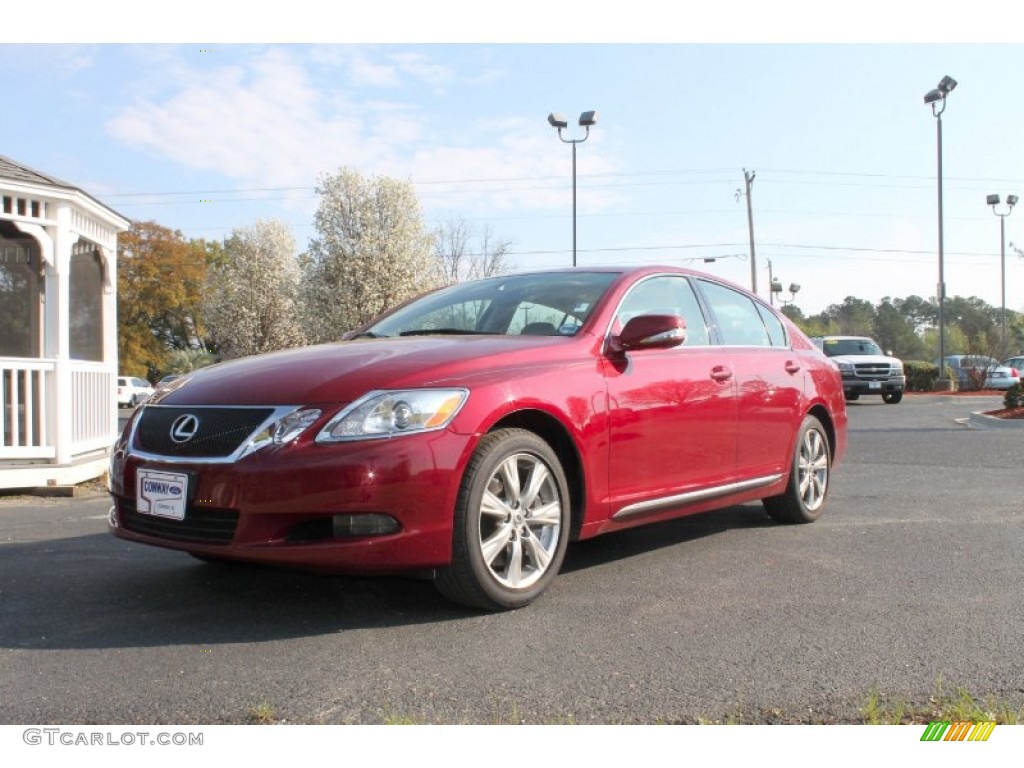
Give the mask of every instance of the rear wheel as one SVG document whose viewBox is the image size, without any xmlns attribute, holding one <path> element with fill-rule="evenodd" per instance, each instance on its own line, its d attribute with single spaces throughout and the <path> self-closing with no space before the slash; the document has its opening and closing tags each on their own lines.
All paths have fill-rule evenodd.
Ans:
<svg viewBox="0 0 1024 768">
<path fill-rule="evenodd" d="M 824 511 L 828 490 L 831 461 L 829 441 L 821 423 L 815 416 L 806 416 L 798 433 L 795 453 L 788 483 L 785 492 L 778 496 L 765 499 L 763 503 L 768 514 L 779 523 L 809 523 L 817 519 Z"/>
<path fill-rule="evenodd" d="M 897 404 L 902 400 L 903 396 L 903 391 L 891 391 L 883 394 L 883 401 L 888 404 Z"/>
<path fill-rule="evenodd" d="M 461 485 L 454 518 L 452 563 L 436 579 L 436 586 L 450 600 L 471 607 L 489 610 L 507 610 L 527 605 L 543 592 L 555 577 L 564 558 L 570 526 L 570 503 L 564 472 L 556 455 L 549 445 L 534 433 L 519 429 L 505 429 L 485 436 L 472 457 Z"/>
</svg>

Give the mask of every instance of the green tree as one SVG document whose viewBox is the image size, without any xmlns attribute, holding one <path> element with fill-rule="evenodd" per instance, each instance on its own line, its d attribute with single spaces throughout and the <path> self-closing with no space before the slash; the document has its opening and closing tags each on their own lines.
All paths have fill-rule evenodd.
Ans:
<svg viewBox="0 0 1024 768">
<path fill-rule="evenodd" d="M 418 200 L 411 184 L 386 177 L 366 178 L 354 170 L 342 168 L 337 174 L 321 176 L 317 189 L 321 199 L 314 221 L 317 234 L 305 255 L 301 294 L 305 312 L 305 327 L 308 338 L 315 342 L 335 340 L 344 332 L 356 328 L 384 310 L 439 284 L 440 276 L 431 252 L 433 239 L 424 226 Z"/>
<path fill-rule="evenodd" d="M 824 314 L 834 322 L 839 334 L 846 335 L 871 336 L 874 331 L 874 324 L 876 313 L 874 306 L 868 301 L 847 296 L 841 304 L 834 304 L 829 306 Z"/>
<path fill-rule="evenodd" d="M 169 353 L 166 359 L 166 368 L 165 373 L 181 374 L 188 373 L 213 364 L 217 359 L 215 355 L 204 349 L 189 349 L 185 350 L 174 350 Z"/>
<path fill-rule="evenodd" d="M 895 303 L 888 297 L 884 297 L 876 307 L 873 337 L 884 350 L 891 350 L 896 357 L 912 360 L 928 359 L 930 352 L 916 332 L 913 320 L 902 313 L 897 306 L 899 299 Z"/>
</svg>

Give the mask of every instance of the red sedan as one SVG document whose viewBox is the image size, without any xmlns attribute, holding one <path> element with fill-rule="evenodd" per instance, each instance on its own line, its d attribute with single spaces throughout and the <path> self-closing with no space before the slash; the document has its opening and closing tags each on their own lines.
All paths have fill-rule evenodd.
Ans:
<svg viewBox="0 0 1024 768">
<path fill-rule="evenodd" d="M 525 606 L 552 584 L 569 542 L 664 519 L 759 500 L 779 523 L 812 522 L 825 508 L 831 470 L 845 451 L 847 422 L 840 372 L 797 328 L 757 297 L 714 277 L 673 267 L 577 269 L 501 276 L 444 288 L 402 305 L 338 342 L 227 362 L 182 377 L 134 413 L 111 458 L 112 532 L 120 538 L 187 551 L 200 559 L 280 564 L 341 573 L 419 572 L 431 576 L 442 593 L 460 604 L 491 610 Z"/>
</svg>

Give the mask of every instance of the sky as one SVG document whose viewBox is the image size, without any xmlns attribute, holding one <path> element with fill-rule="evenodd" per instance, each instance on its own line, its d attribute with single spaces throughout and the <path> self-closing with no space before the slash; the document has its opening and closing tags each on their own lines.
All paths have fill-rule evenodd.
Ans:
<svg viewBox="0 0 1024 768">
<path fill-rule="evenodd" d="M 1000 306 L 1000 225 L 985 196 L 1024 194 L 1024 99 L 1012 98 L 1024 67 L 1024 45 L 1009 42 L 1019 10 L 998 3 L 948 19 L 956 4 L 933 3 L 926 23 L 896 2 L 859 4 L 856 16 L 820 16 L 821 3 L 737 3 L 711 14 L 695 5 L 639 2 L 626 6 L 576 5 L 571 13 L 530 2 L 485 14 L 482 5 L 449 0 L 428 4 L 388 3 L 318 22 L 317 6 L 298 0 L 284 19 L 280 5 L 253 3 L 249 20 L 188 12 L 204 6 L 187 0 L 173 20 L 139 20 L 135 3 L 67 4 L 55 24 L 0 24 L 0 73 L 6 113 L 0 124 L 0 154 L 80 187 L 129 219 L 154 220 L 191 238 L 220 239 L 263 218 L 288 223 L 301 252 L 314 235 L 317 179 L 347 166 L 369 176 L 392 176 L 413 184 L 428 228 L 459 219 L 510 243 L 510 262 L 518 269 L 562 267 L 572 264 L 572 150 L 546 121 L 549 112 L 561 112 L 570 122 L 565 138 L 584 138 L 579 113 L 597 110 L 597 123 L 577 149 L 577 264 L 661 263 L 691 267 L 752 286 L 744 171 L 750 172 L 757 287 L 767 299 L 769 268 L 785 289 L 778 296 L 812 315 L 850 296 L 877 302 L 884 297 L 935 296 L 938 278 L 937 121 L 922 98 L 946 74 L 959 81 L 942 114 L 946 295 L 974 296 Z M 1006 217 L 1006 305 L 1024 312 L 1024 261 L 1009 244 L 1024 247 L 1024 209 Z"/>
</svg>

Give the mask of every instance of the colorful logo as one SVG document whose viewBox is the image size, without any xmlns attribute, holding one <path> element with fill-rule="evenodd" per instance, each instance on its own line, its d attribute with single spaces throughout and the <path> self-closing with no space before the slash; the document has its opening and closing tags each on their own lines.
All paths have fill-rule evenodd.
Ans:
<svg viewBox="0 0 1024 768">
<path fill-rule="evenodd" d="M 994 721 L 975 722 L 971 721 L 956 721 L 952 722 L 932 721 L 927 726 L 920 740 L 925 741 L 987 741 L 996 725 Z"/>
</svg>

